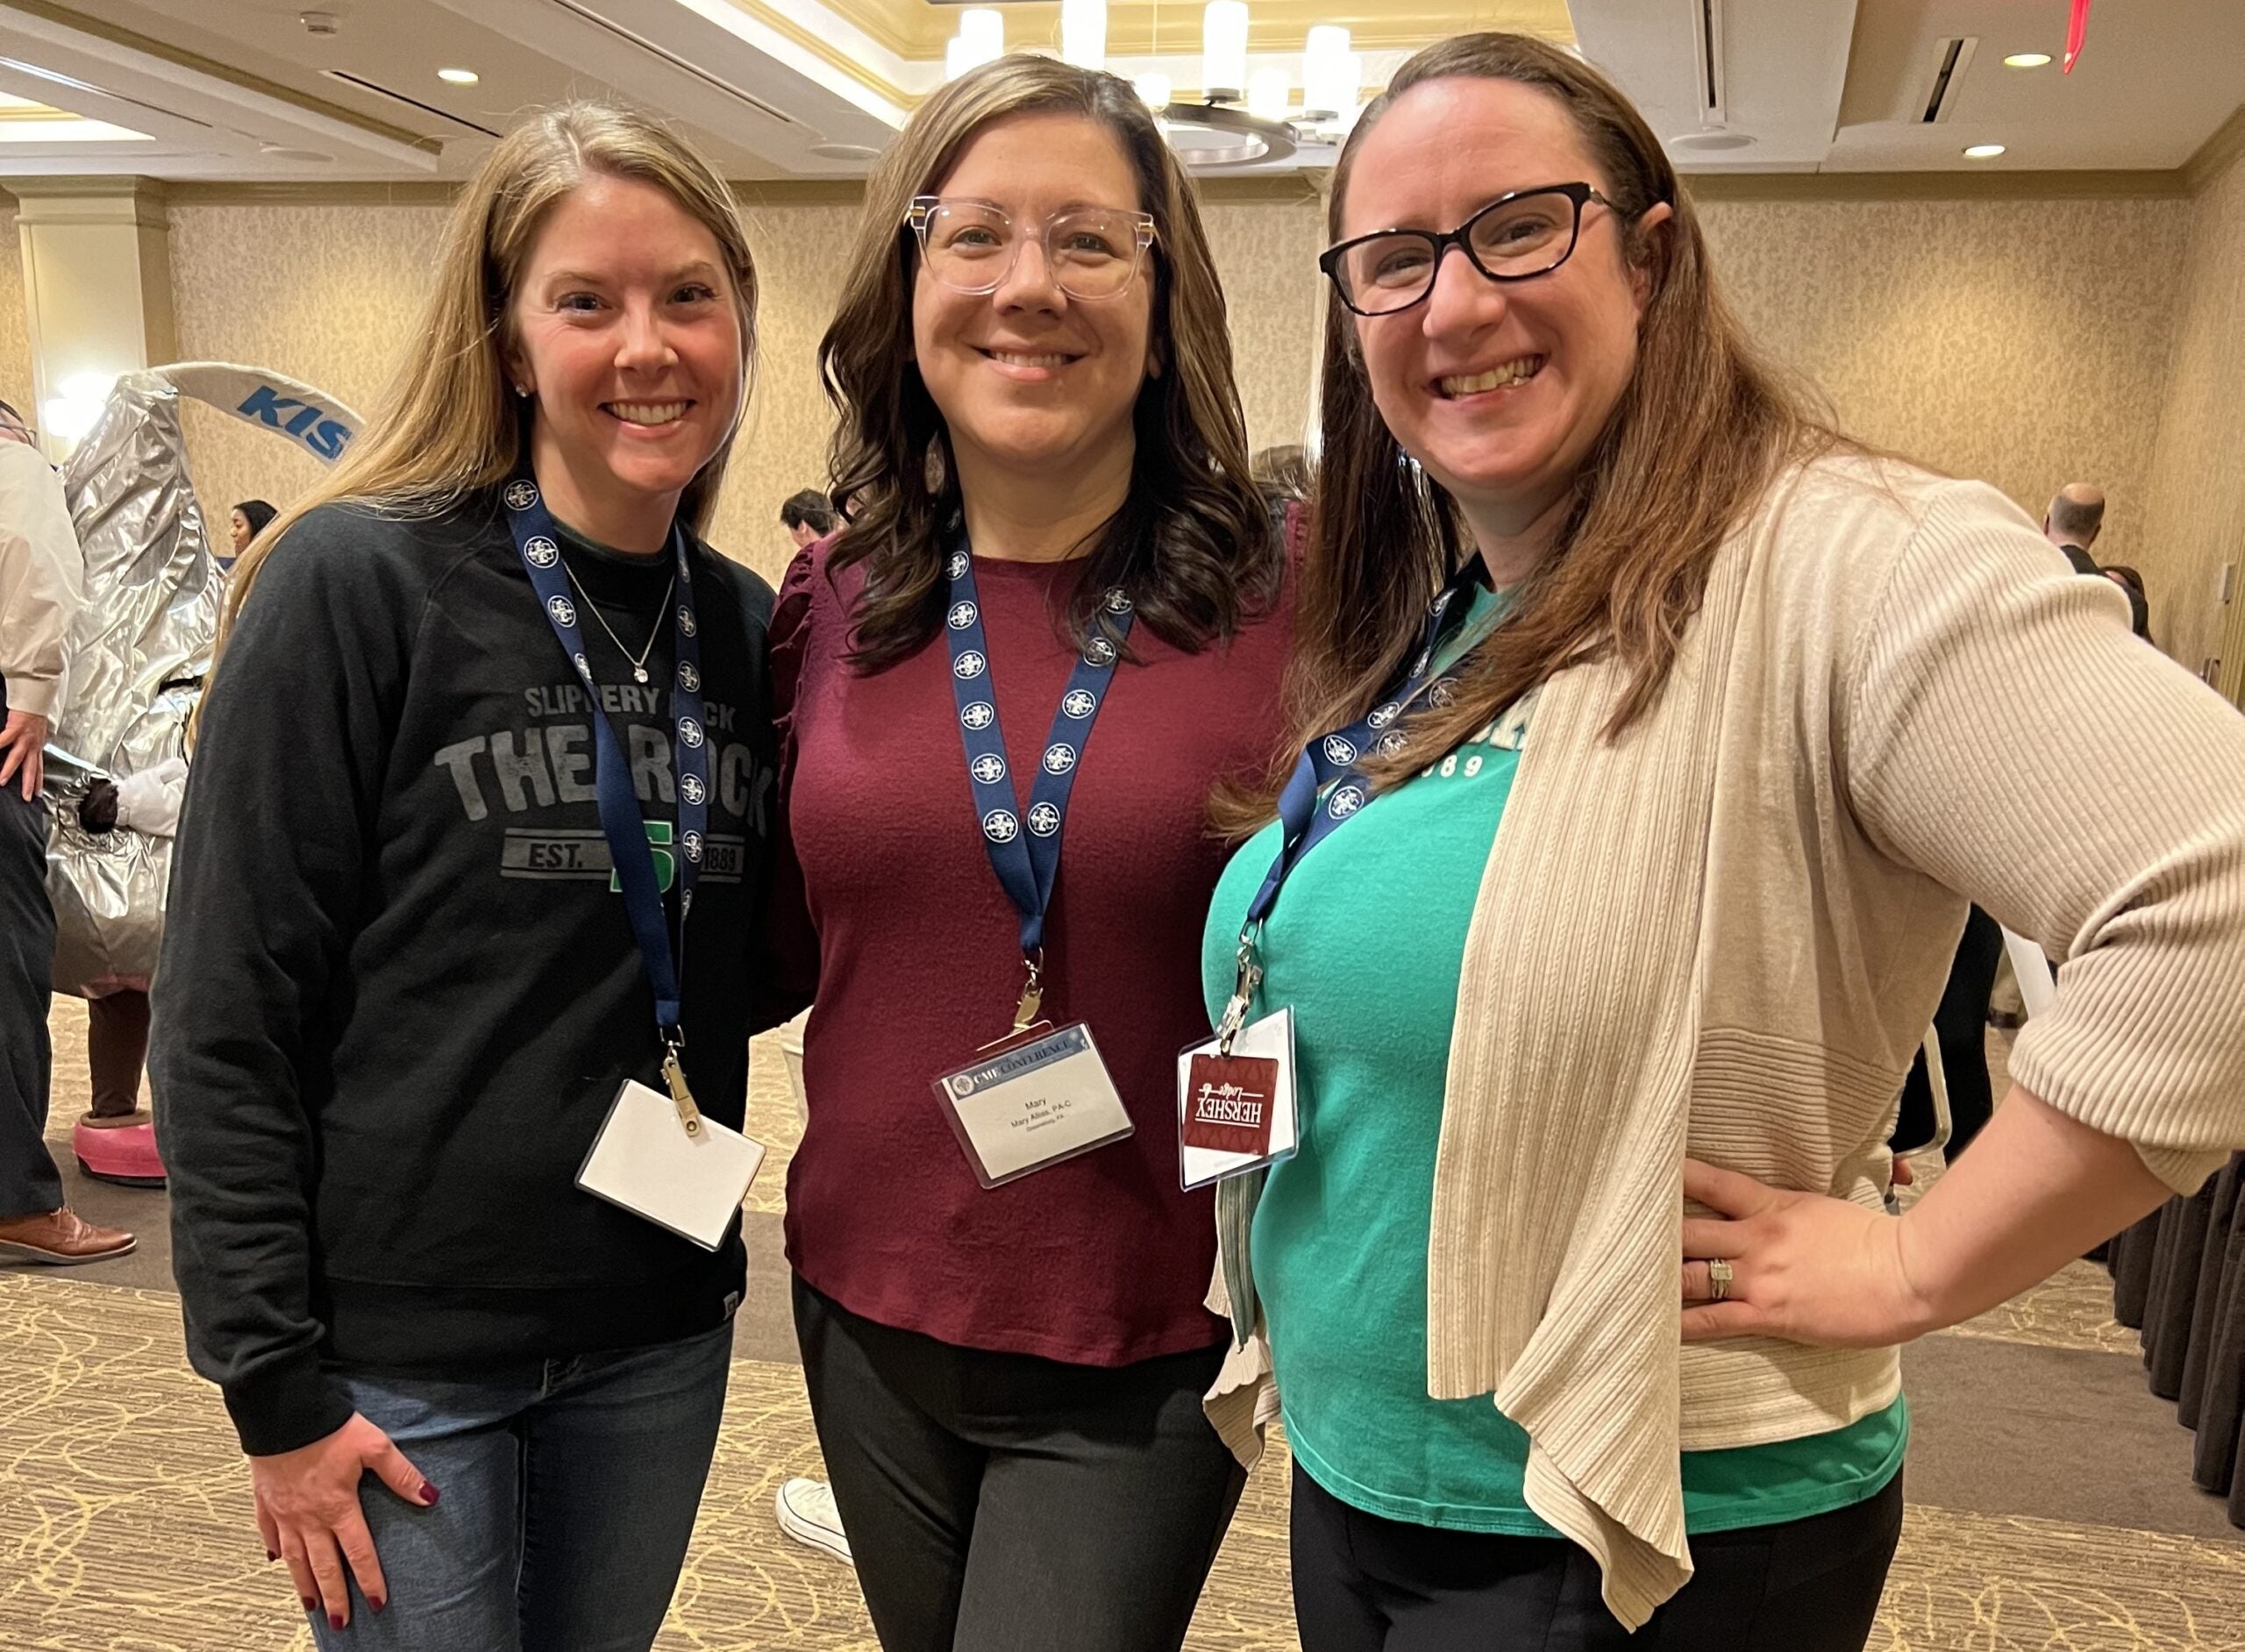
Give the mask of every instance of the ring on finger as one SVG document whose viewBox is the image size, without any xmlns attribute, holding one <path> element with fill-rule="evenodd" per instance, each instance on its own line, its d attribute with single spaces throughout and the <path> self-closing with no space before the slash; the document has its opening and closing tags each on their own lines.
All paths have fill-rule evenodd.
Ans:
<svg viewBox="0 0 2245 1652">
<path fill-rule="evenodd" d="M 1707 1265 L 1711 1293 L 1710 1300 L 1719 1303 L 1728 1299 L 1735 1277 L 1732 1262 L 1725 1259 L 1716 1258 L 1708 1261 Z"/>
</svg>

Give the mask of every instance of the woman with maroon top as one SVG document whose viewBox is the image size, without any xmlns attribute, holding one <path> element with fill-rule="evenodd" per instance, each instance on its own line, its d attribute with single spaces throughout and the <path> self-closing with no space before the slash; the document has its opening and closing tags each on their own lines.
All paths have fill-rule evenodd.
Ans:
<svg viewBox="0 0 2245 1652">
<path fill-rule="evenodd" d="M 1177 1052 L 1208 1031 L 1196 986 L 1199 923 L 1224 856 L 1203 819 L 1216 780 L 1260 771 L 1275 746 L 1286 638 L 1277 537 L 1251 477 L 1220 290 L 1190 186 L 1127 83 L 1049 60 L 1011 56 L 953 81 L 922 106 L 873 176 L 845 296 L 821 352 L 839 412 L 834 495 L 852 500 L 844 533 L 796 559 L 772 629 L 784 811 L 795 849 L 776 897 L 776 970 L 816 1005 L 804 1037 L 808 1127 L 788 1177 L 787 1234 L 807 1381 L 835 1497 L 875 1627 L 888 1652 L 1142 1652 L 1178 1647 L 1238 1494 L 1240 1470 L 1201 1413 L 1225 1329 L 1202 1306 L 1215 1257 L 1210 1193 L 1181 1192 L 1172 1103 Z M 1025 1022 L 1087 1029 L 1095 1076 L 1080 1099 L 1108 1124 L 1030 1170 L 981 1157 L 935 1084 Z"/>
</svg>

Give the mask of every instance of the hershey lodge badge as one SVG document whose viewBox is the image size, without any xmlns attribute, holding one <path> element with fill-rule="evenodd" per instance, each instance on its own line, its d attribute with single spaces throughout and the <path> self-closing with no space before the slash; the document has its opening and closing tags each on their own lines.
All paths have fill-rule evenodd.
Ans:
<svg viewBox="0 0 2245 1652">
<path fill-rule="evenodd" d="M 1215 1037 L 1187 1048 L 1178 1057 L 1178 1128 L 1181 1186 L 1189 1190 L 1291 1157 L 1299 1143 L 1292 1009 L 1284 1008 L 1238 1029 L 1228 1054 Z"/>
</svg>

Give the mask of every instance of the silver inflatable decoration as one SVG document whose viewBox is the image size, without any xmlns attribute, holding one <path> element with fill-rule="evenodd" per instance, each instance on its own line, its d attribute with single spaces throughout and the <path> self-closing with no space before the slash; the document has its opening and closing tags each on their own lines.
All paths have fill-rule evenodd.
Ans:
<svg viewBox="0 0 2245 1652">
<path fill-rule="evenodd" d="M 92 997 L 120 986 L 144 987 L 157 962 L 173 840 L 125 830 L 93 836 L 79 828 L 75 806 L 92 777 L 119 779 L 184 754 L 186 724 L 207 673 L 226 574 L 214 559 L 189 473 L 179 408 L 182 397 L 205 402 L 292 441 L 326 464 L 338 459 L 360 424 L 358 415 L 331 398 L 282 375 L 226 363 L 189 363 L 136 372 L 118 379 L 97 421 L 63 467 L 63 488 L 84 559 L 84 606 L 70 633 L 61 709 L 46 750 L 46 788 L 54 819 L 46 879 L 59 929 L 53 984 L 58 991 Z"/>
</svg>

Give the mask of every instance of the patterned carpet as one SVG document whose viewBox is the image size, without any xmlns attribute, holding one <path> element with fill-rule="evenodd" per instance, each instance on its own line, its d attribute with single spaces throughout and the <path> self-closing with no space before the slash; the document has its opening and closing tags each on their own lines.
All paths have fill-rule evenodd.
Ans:
<svg viewBox="0 0 2245 1652">
<path fill-rule="evenodd" d="M 1913 1502 L 1872 1649 L 1892 1652 L 2245 1652 L 2245 1541 L 2187 1483 L 2188 1439 L 2143 1389 L 2132 1335 L 2112 1324 L 2103 1275 L 2086 1266 L 1911 1353 L 1908 1374 L 1921 1429 L 1909 1474 Z M 161 1289 L 91 1282 L 87 1275 L 0 1270 L 0 1650 L 20 1652 L 267 1652 L 310 1648 L 283 1572 L 264 1561 L 250 1515 L 246 1481 L 215 1393 L 189 1373 L 180 1353 L 176 1300 Z M 659 1648 L 875 1652 L 849 1570 L 780 1536 L 770 1515 L 779 1482 L 816 1468 L 816 1445 L 798 1370 L 780 1358 L 738 1359 L 730 1407 L 691 1558 Z M 1281 1443 L 1252 1479 L 1187 1643 L 1196 1652 L 1271 1652 L 1294 1646 L 1285 1563 L 1286 1457 Z M 751 1206 L 776 1212 L 796 1129 L 779 1051 L 759 1045 L 751 1129 L 776 1146 Z M 83 1086 L 82 1009 L 59 1003 L 55 1122 L 61 1137 Z M 136 1222 L 160 1229 L 161 1196 L 139 1193 Z M 784 1349 L 781 1337 L 751 1338 L 745 1346 Z"/>
</svg>

